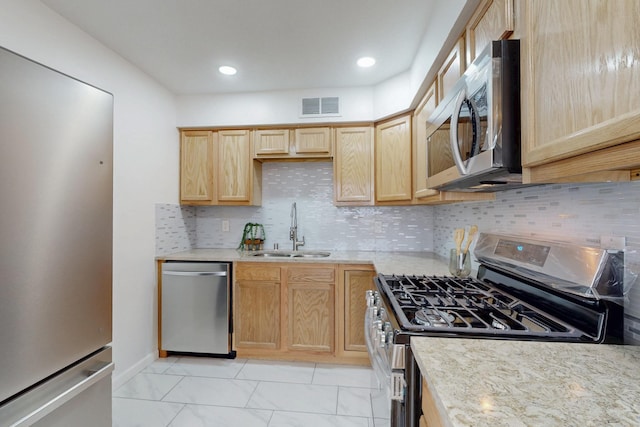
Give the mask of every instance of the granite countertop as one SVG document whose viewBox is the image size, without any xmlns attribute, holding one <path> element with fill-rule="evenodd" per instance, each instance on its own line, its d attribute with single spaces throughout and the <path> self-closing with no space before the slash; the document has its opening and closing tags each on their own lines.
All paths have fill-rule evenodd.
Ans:
<svg viewBox="0 0 640 427">
<path fill-rule="evenodd" d="M 411 339 L 411 346 L 424 378 L 428 383 L 445 426 L 510 426 L 640 426 L 640 346 L 631 346 L 476 339 L 423 337 Z"/>
<path fill-rule="evenodd" d="M 386 274 L 449 275 L 447 264 L 443 258 L 431 252 L 396 252 L 364 251 L 331 251 L 331 256 L 324 258 L 263 258 L 253 257 L 246 252 L 238 251 L 234 249 L 195 249 L 167 255 L 159 256 L 155 259 L 166 261 L 211 261 L 234 262 L 281 262 L 364 264 L 373 264 L 377 272 Z"/>
</svg>

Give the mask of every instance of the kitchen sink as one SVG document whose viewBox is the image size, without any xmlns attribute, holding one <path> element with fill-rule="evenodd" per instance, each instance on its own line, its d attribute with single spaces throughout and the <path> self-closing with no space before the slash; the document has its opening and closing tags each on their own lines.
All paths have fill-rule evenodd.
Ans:
<svg viewBox="0 0 640 427">
<path fill-rule="evenodd" d="M 318 251 L 259 251 L 261 252 L 250 253 L 246 255 L 253 257 L 276 258 L 322 258 L 331 256 L 330 252 Z"/>
</svg>

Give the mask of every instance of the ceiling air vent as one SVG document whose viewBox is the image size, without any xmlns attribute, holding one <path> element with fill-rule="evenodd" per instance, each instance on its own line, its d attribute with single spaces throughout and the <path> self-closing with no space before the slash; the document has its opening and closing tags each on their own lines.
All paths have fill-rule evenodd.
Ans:
<svg viewBox="0 0 640 427">
<path fill-rule="evenodd" d="M 340 112 L 339 97 L 323 97 L 321 98 L 302 98 L 301 111 L 301 116 L 306 117 L 316 117 L 339 116 Z"/>
</svg>

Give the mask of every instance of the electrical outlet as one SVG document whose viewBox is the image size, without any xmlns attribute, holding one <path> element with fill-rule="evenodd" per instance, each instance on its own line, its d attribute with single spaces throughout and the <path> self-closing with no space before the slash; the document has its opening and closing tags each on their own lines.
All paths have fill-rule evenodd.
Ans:
<svg viewBox="0 0 640 427">
<path fill-rule="evenodd" d="M 229 220 L 226 220 L 226 219 L 222 221 L 222 231 L 225 232 L 229 232 L 230 230 Z"/>
<path fill-rule="evenodd" d="M 622 236 L 602 235 L 600 239 L 600 247 L 604 249 L 624 250 L 626 245 L 626 237 Z"/>
<path fill-rule="evenodd" d="M 382 222 L 380 221 L 374 221 L 374 233 L 378 234 L 382 233 Z"/>
</svg>

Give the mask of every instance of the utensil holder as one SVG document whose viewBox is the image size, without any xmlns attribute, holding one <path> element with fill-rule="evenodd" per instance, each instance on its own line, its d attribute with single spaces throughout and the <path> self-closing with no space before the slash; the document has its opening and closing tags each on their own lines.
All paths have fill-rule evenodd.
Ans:
<svg viewBox="0 0 640 427">
<path fill-rule="evenodd" d="M 449 272 L 453 275 L 459 277 L 466 277 L 470 275 L 471 269 L 470 254 L 460 251 L 459 255 L 456 248 L 450 250 L 449 265 Z"/>
</svg>

